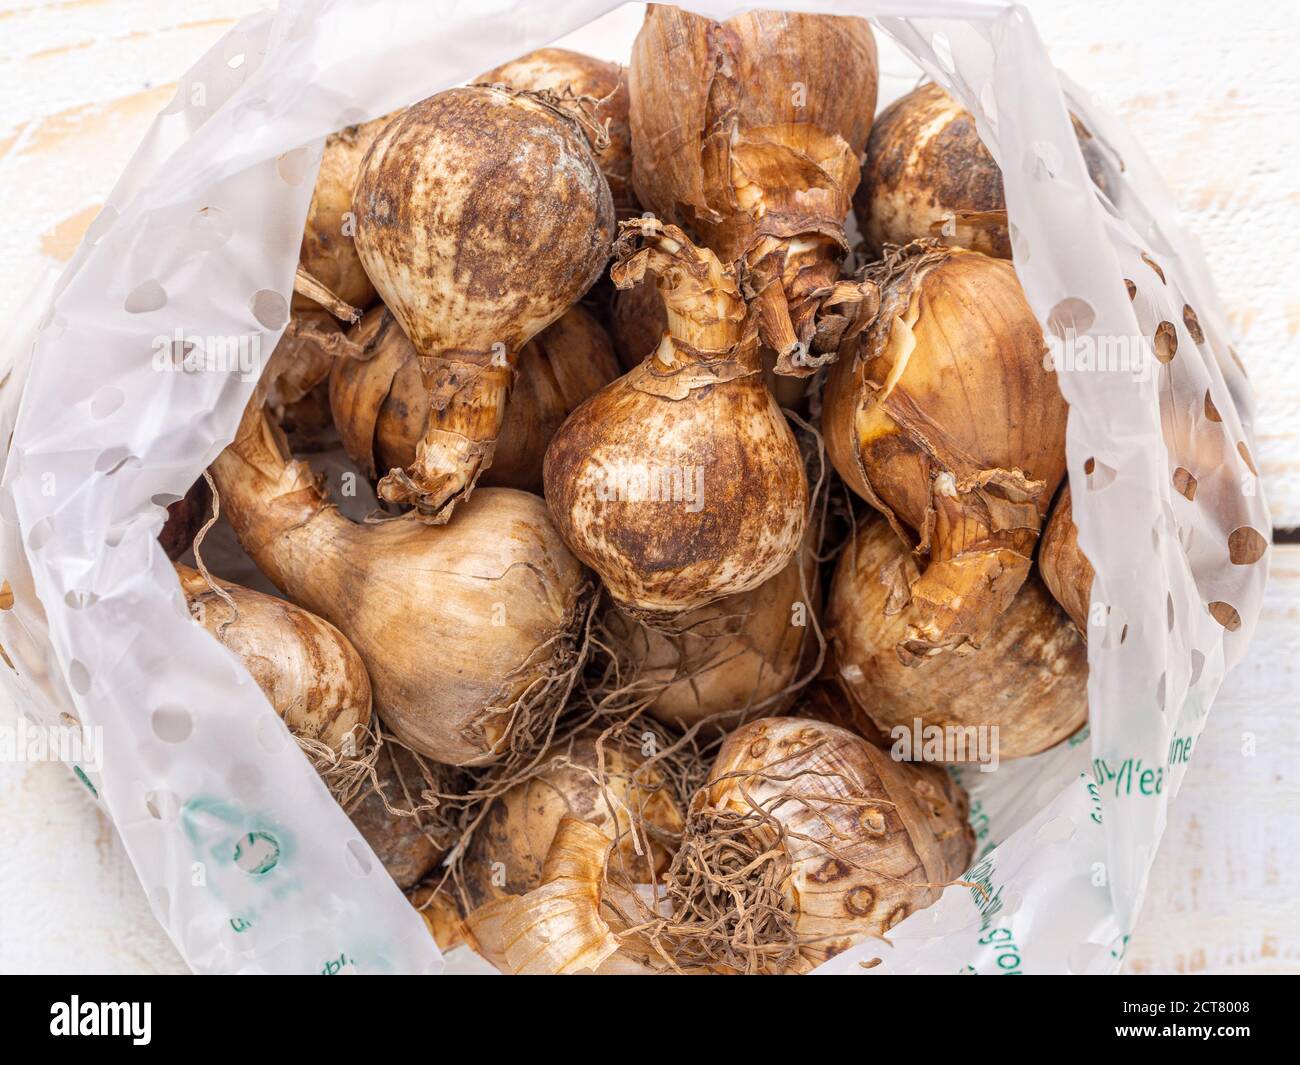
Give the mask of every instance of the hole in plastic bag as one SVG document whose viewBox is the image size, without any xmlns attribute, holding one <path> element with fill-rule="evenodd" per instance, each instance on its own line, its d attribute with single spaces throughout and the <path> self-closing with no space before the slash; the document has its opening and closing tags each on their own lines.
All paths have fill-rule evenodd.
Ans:
<svg viewBox="0 0 1300 1065">
<path fill-rule="evenodd" d="M 1167 321 L 1161 321 L 1156 329 L 1153 340 L 1156 358 L 1163 364 L 1169 364 L 1176 355 L 1178 343 L 1175 326 Z"/>
<path fill-rule="evenodd" d="M 347 841 L 345 860 L 350 872 L 358 876 L 369 876 L 372 870 L 372 864 L 368 855 L 366 846 L 358 840 Z"/>
<path fill-rule="evenodd" d="M 1095 313 L 1088 301 L 1075 297 L 1068 297 L 1056 303 L 1049 312 L 1048 321 L 1049 328 L 1060 340 L 1068 340 L 1085 334 L 1095 322 Z"/>
<path fill-rule="evenodd" d="M 1258 472 L 1245 442 L 1238 442 L 1237 447 L 1237 451 L 1252 475 L 1258 476 Z"/>
<path fill-rule="evenodd" d="M 233 233 L 233 224 L 227 214 L 219 208 L 212 206 L 205 206 L 196 213 L 189 225 L 189 235 L 199 251 L 213 251 L 227 243 Z"/>
<path fill-rule="evenodd" d="M 151 503 L 164 509 L 184 498 L 184 496 L 173 493 L 158 493 L 151 496 Z"/>
<path fill-rule="evenodd" d="M 1131 302 L 1135 300 L 1137 293 L 1137 288 L 1134 282 L 1127 278 L 1123 278 L 1129 298 Z"/>
<path fill-rule="evenodd" d="M 90 400 L 90 411 L 91 417 L 97 420 L 105 419 L 120 409 L 125 402 L 126 396 L 123 390 L 115 386 L 104 386 L 99 389 Z"/>
<path fill-rule="evenodd" d="M 255 734 L 263 749 L 272 754 L 279 752 L 285 748 L 291 739 L 289 731 L 281 718 L 273 714 L 264 714 L 259 719 L 255 727 Z"/>
<path fill-rule="evenodd" d="M 289 311 L 288 303 L 280 293 L 269 289 L 261 289 L 254 293 L 250 300 L 249 305 L 254 317 L 263 328 L 272 331 L 281 329 L 288 323 Z"/>
<path fill-rule="evenodd" d="M 145 806 L 150 816 L 156 820 L 167 821 L 175 820 L 179 813 L 180 807 L 180 800 L 174 792 L 164 789 L 158 789 L 145 792 Z"/>
<path fill-rule="evenodd" d="M 98 456 L 94 465 L 95 471 L 106 475 L 112 475 L 128 464 L 136 468 L 140 467 L 140 460 L 136 457 L 126 448 L 122 446 L 115 446 L 107 449 Z"/>
<path fill-rule="evenodd" d="M 161 309 L 167 303 L 167 295 L 161 284 L 156 279 L 149 279 L 139 285 L 128 294 L 124 303 L 124 308 L 126 312 L 134 314 L 151 312 Z"/>
<path fill-rule="evenodd" d="M 267 832 L 255 831 L 247 834 L 236 843 L 232 859 L 237 868 L 251 875 L 260 876 L 271 872 L 279 862 L 281 852 L 278 840 Z"/>
<path fill-rule="evenodd" d="M 33 550 L 39 550 L 45 546 L 53 536 L 54 530 L 51 519 L 47 517 L 41 519 L 35 523 L 28 537 L 28 547 Z"/>
<path fill-rule="evenodd" d="M 1175 469 L 1172 480 L 1175 488 L 1180 494 L 1190 501 L 1195 499 L 1198 483 L 1197 479 L 1187 468 L 1179 466 Z"/>
<path fill-rule="evenodd" d="M 1144 252 L 1140 256 L 1143 262 L 1147 264 L 1156 274 L 1160 279 L 1163 284 L 1167 284 L 1166 278 L 1163 270 L 1160 265 Z"/>
<path fill-rule="evenodd" d="M 1242 526 L 1233 530 L 1229 535 L 1227 540 L 1230 561 L 1235 565 L 1250 565 L 1260 561 L 1268 547 L 1268 542 L 1257 530 L 1249 526 Z"/>
<path fill-rule="evenodd" d="M 6 578 L 0 586 L 0 610 L 6 611 L 12 609 L 15 603 L 14 595 L 11 586 Z"/>
<path fill-rule="evenodd" d="M 1190 653 L 1190 657 L 1191 673 L 1189 681 L 1189 686 L 1194 686 L 1200 679 L 1203 671 L 1205 660 L 1205 656 L 1197 650 L 1193 649 Z"/>
<path fill-rule="evenodd" d="M 1034 837 L 1035 846 L 1049 846 L 1067 841 L 1073 837 L 1076 831 L 1075 826 L 1069 816 L 1059 815 L 1050 819 L 1038 828 Z"/>
<path fill-rule="evenodd" d="M 1167 613 L 1167 627 L 1168 631 L 1172 632 L 1175 625 L 1175 611 L 1174 604 L 1171 593 L 1167 593 L 1167 599 L 1166 603 Z"/>
<path fill-rule="evenodd" d="M 1222 601 L 1213 601 L 1208 604 L 1208 609 L 1212 617 L 1224 628 L 1231 632 L 1239 631 L 1241 625 L 1241 618 L 1239 612 L 1229 603 Z"/>
<path fill-rule="evenodd" d="M 1086 484 L 1089 489 L 1096 491 L 1104 489 L 1114 482 L 1117 477 L 1117 470 L 1091 457 L 1085 461 L 1084 470 L 1086 477 Z"/>
<path fill-rule="evenodd" d="M 1204 343 L 1205 336 L 1197 315 L 1194 309 L 1189 305 L 1185 304 L 1182 312 L 1184 324 L 1194 343 L 1199 345 Z"/>
<path fill-rule="evenodd" d="M 1163 672 L 1160 676 L 1156 686 L 1156 703 L 1160 711 L 1163 712 L 1167 709 L 1167 674 Z"/>
<path fill-rule="evenodd" d="M 306 178 L 312 159 L 312 152 L 306 147 L 299 147 L 277 157 L 276 164 L 276 171 L 280 178 L 287 184 L 291 186 L 300 186 Z"/>
<path fill-rule="evenodd" d="M 88 227 L 83 238 L 85 243 L 92 246 L 96 245 L 115 223 L 120 214 L 112 205 L 106 205 L 101 209 Z"/>
<path fill-rule="evenodd" d="M 239 69 L 243 64 L 246 58 L 244 52 L 240 52 L 226 59 L 226 65 L 231 69 Z"/>
<path fill-rule="evenodd" d="M 171 706 L 157 708 L 152 714 L 151 723 L 155 735 L 164 742 L 173 743 L 182 743 L 190 737 L 192 730 L 192 718 L 188 710 L 182 707 Z"/>
<path fill-rule="evenodd" d="M 1107 607 L 1107 615 L 1105 621 L 1105 630 L 1102 641 L 1102 648 L 1107 649 L 1116 649 L 1125 643 L 1129 629 L 1127 618 L 1121 607 L 1112 605 Z"/>
<path fill-rule="evenodd" d="M 91 686 L 91 675 L 87 665 L 75 659 L 70 662 L 69 669 L 69 682 L 74 691 L 81 695 L 87 694 Z"/>
</svg>

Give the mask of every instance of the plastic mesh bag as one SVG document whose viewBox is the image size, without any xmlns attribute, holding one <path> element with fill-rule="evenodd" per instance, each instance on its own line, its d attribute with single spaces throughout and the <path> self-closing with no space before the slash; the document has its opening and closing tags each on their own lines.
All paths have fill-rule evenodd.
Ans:
<svg viewBox="0 0 1300 1065">
<path fill-rule="evenodd" d="M 10 443 L 0 494 L 0 569 L 14 600 L 0 615 L 5 685 L 30 719 L 47 726 L 82 724 L 101 738 L 100 758 L 74 768 L 114 821 L 159 920 L 197 972 L 437 972 L 443 963 L 422 922 L 341 812 L 239 661 L 193 623 L 156 536 L 165 513 L 231 437 L 260 367 L 286 325 L 300 236 L 325 135 L 434 93 L 585 25 L 618 4 L 295 2 L 241 22 L 186 74 L 64 272 L 11 333 L 0 400 L 0 428 Z M 1127 337 L 1157 358 L 1147 376 L 1057 364 L 1069 405 L 1068 458 L 1080 544 L 1096 568 L 1089 645 L 1090 730 L 1055 749 L 988 774 L 965 772 L 980 848 L 965 886 L 890 930 L 892 946 L 868 941 L 822 967 L 838 972 L 1107 972 L 1118 968 L 1172 800 L 1223 675 L 1244 653 L 1260 607 L 1271 528 L 1251 457 L 1251 399 L 1199 250 L 1177 225 L 1172 198 L 1120 124 L 1053 68 L 1025 10 L 993 2 L 824 2 L 772 5 L 874 17 L 883 50 L 893 47 L 963 101 L 1003 172 L 1016 270 L 1047 335 L 1077 351 L 1092 338 Z M 227 352 L 219 373 L 163 373 L 158 352 L 195 341 Z M 1089 181 L 1068 113 L 1077 115 L 1114 165 L 1109 199 Z M 583 41 L 608 58 L 626 60 L 631 39 Z M 720 19 L 736 12 L 728 3 L 682 5 Z"/>
</svg>

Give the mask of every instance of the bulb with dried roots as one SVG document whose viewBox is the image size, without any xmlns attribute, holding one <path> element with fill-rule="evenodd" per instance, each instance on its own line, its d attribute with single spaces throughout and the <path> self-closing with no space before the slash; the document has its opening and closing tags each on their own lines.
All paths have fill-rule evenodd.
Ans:
<svg viewBox="0 0 1300 1065">
<path fill-rule="evenodd" d="M 816 564 L 811 551 L 805 549 L 775 576 L 754 589 L 687 612 L 666 623 L 648 625 L 628 616 L 611 604 L 602 618 L 613 661 L 600 687 L 617 686 L 630 702 L 646 701 L 646 711 L 660 721 L 684 730 L 713 717 L 723 729 L 734 727 L 741 715 L 774 714 L 787 710 L 797 697 L 800 683 L 817 672 L 816 612 L 820 599 Z"/>
<path fill-rule="evenodd" d="M 579 644 L 590 586 L 584 569 L 562 544 L 539 497 L 509 489 L 488 489 L 476 496 L 452 526 L 430 526 L 410 517 L 361 526 L 348 520 L 330 503 L 309 466 L 292 460 L 282 434 L 256 405 L 249 405 L 235 437 L 211 467 L 224 510 L 243 547 L 272 582 L 294 600 L 337 625 L 361 655 L 371 676 L 377 713 L 402 742 L 423 755 L 450 764 L 475 765 L 493 762 L 533 730 L 544 729 L 560 710 L 580 659 Z"/>
<path fill-rule="evenodd" d="M 867 268 L 863 274 L 881 288 L 881 309 L 872 325 L 846 344 L 829 372 L 823 398 L 823 431 L 832 463 L 851 489 L 886 515 L 898 535 L 912 545 L 923 565 L 910 591 L 914 611 L 900 649 L 914 661 L 953 648 L 980 646 L 1027 577 L 1041 524 L 1065 469 L 1066 404 L 1045 355 L 1043 334 L 1009 262 L 928 242 L 915 242 Z"/>
<path fill-rule="evenodd" d="M 496 446 L 492 466 L 481 473 L 479 485 L 509 487 L 542 493 L 542 459 L 550 440 L 573 408 L 620 374 L 608 335 L 592 315 L 576 305 L 526 344 L 519 355 L 517 377 Z M 347 453 L 372 478 L 378 471 L 412 465 L 430 415 L 431 401 L 421 379 L 417 353 L 387 308 L 379 307 L 368 313 L 351 334 L 355 357 L 335 359 L 330 375 L 329 390 L 334 423 Z"/>
<path fill-rule="evenodd" d="M 383 130 L 364 160 L 354 202 L 357 216 L 356 245 L 369 277 L 417 350 L 431 411 L 412 466 L 390 470 L 378 489 L 386 501 L 412 505 L 423 521 L 445 523 L 458 503 L 469 496 L 482 470 L 491 465 L 522 347 L 578 300 L 599 276 L 607 259 L 615 222 L 609 187 L 590 150 L 580 122 L 557 96 L 486 87 L 451 89 L 411 106 Z"/>
<path fill-rule="evenodd" d="M 840 282 L 840 262 L 849 247 L 842 228 L 859 175 L 859 164 L 876 107 L 878 58 L 871 28 L 866 19 L 773 11 L 748 12 L 721 23 L 670 5 L 651 4 L 634 45 L 629 70 L 634 181 L 640 201 L 664 219 L 696 235 L 726 263 L 739 263 L 750 297 L 758 302 L 763 345 L 775 353 L 775 370 L 782 375 L 806 376 L 834 355 L 838 339 L 863 297 L 852 282 Z"/>
<path fill-rule="evenodd" d="M 495 799 L 474 833 L 459 869 L 471 910 L 508 895 L 521 895 L 540 886 L 543 863 L 562 818 L 576 818 L 597 828 L 612 842 L 618 842 L 617 856 L 611 859 L 634 883 L 650 883 L 665 869 L 683 825 L 683 815 L 666 776 L 625 741 L 607 738 L 602 741 L 598 732 L 588 732 L 554 746 L 537 760 L 535 771 Z"/>
<path fill-rule="evenodd" d="M 827 723 L 805 718 L 764 718 L 737 729 L 722 743 L 707 784 L 691 805 L 685 839 L 664 879 L 669 915 L 647 928 L 646 937 L 656 940 L 677 963 L 745 973 L 798 973 L 807 971 L 860 942 L 882 936 L 910 914 L 932 904 L 969 863 L 975 841 L 967 820 L 967 797 L 941 768 L 897 762 L 856 734 Z"/>
<path fill-rule="evenodd" d="M 640 282 L 648 271 L 656 276 L 667 307 L 669 328 L 646 361 L 581 404 L 553 438 L 545 459 L 545 494 L 560 531 L 575 553 L 599 574 L 619 606 L 643 618 L 680 613 L 753 588 L 779 573 L 796 553 L 805 526 L 809 487 L 794 435 L 763 382 L 757 356 L 757 339 L 734 273 L 711 252 L 695 247 L 680 230 L 647 217 L 624 221 L 612 278 L 621 287 Z"/>
<path fill-rule="evenodd" d="M 943 729 L 947 744 L 925 754 L 925 760 L 987 762 L 1030 755 L 1046 749 L 1074 734 L 1087 721 L 1087 650 L 1037 577 L 1030 575 L 979 650 L 924 659 L 912 667 L 901 662 L 896 647 L 906 639 L 911 609 L 909 588 L 916 575 L 910 551 L 883 520 L 873 515 L 862 522 L 839 558 L 826 605 L 829 698 L 839 701 L 832 719 L 890 747 L 902 729 L 915 745 L 914 722 Z"/>
<path fill-rule="evenodd" d="M 454 833 L 439 816 L 440 811 L 423 794 L 428 790 L 423 772 L 412 753 L 395 743 L 385 742 L 381 746 L 374 764 L 375 778 L 344 810 L 399 888 L 405 890 L 414 886 L 432 873 L 454 842 Z M 450 768 L 436 764 L 438 769 L 450 776 Z"/>
</svg>

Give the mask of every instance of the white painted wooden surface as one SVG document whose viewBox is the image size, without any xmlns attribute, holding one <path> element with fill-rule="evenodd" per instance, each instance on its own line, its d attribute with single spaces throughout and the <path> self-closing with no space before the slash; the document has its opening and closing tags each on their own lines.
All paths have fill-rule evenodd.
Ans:
<svg viewBox="0 0 1300 1065">
<path fill-rule="evenodd" d="M 1288 3 L 1224 6 L 1207 0 L 1027 0 L 1058 65 L 1128 120 L 1175 190 L 1190 228 L 1199 234 L 1238 336 L 1240 352 L 1260 395 L 1258 455 L 1274 517 L 1279 527 L 1300 526 L 1300 363 L 1293 356 L 1300 323 L 1300 231 L 1289 221 L 1300 204 L 1300 132 L 1291 116 L 1300 86 L 1294 63 L 1300 16 Z M 1300 546 L 1276 549 L 1271 586 L 1252 653 L 1223 690 L 1176 803 L 1126 965 L 1133 972 L 1300 972 L 1300 686 Z M 264 5 L 247 0 L 68 0 L 0 2 L 0 183 L 6 191 L 6 218 L 0 230 L 0 321 L 9 320 L 38 273 L 69 255 L 155 112 L 171 98 L 176 77 L 238 18 Z M 183 972 L 185 967 L 156 923 L 110 826 L 62 765 L 0 766 L 0 972 Z M 0 725 L 12 723 L 12 710 L 0 705 Z"/>
</svg>

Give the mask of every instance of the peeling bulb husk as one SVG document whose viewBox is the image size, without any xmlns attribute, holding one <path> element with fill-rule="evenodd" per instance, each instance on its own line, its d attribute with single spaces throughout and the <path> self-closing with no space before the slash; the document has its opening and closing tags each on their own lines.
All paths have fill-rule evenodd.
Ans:
<svg viewBox="0 0 1300 1065">
<path fill-rule="evenodd" d="M 609 338 L 595 318 L 580 306 L 574 306 L 522 348 L 518 361 L 517 376 L 490 466 L 481 473 L 479 485 L 513 488 L 542 493 L 542 460 L 549 441 L 572 409 L 620 373 Z M 421 377 L 417 353 L 390 313 L 382 307 L 372 310 L 351 334 L 357 357 L 333 360 L 329 388 L 333 419 L 348 455 L 373 479 L 379 471 L 412 465 L 421 439 L 429 426 L 442 424 L 446 413 L 433 408 Z"/>
<path fill-rule="evenodd" d="M 859 176 L 859 164 L 875 110 L 877 91 L 877 51 L 869 23 L 865 19 L 772 11 L 751 12 L 720 22 L 667 5 L 651 4 L 634 46 L 629 70 L 635 189 L 642 203 L 665 220 L 695 234 L 726 263 L 737 263 L 748 295 L 761 309 L 758 330 L 779 375 L 807 376 L 834 357 L 838 335 L 844 328 L 843 305 L 824 322 L 824 302 L 840 280 L 839 263 L 848 249 L 843 226 Z"/>
<path fill-rule="evenodd" d="M 936 652 L 980 646 L 1026 579 L 1040 529 L 1054 491 L 1064 475 L 1066 405 L 1045 354 L 1043 335 L 1009 262 L 928 242 L 914 242 L 864 269 L 864 276 L 880 287 L 880 310 L 872 324 L 842 346 L 839 360 L 829 371 L 823 395 L 823 430 L 832 463 L 853 491 L 886 515 L 898 536 L 915 550 L 918 573 L 910 589 L 914 610 L 900 653 L 916 662 Z"/>
<path fill-rule="evenodd" d="M 916 577 L 910 553 L 885 521 L 874 515 L 864 519 L 840 555 L 831 584 L 826 613 L 828 697 L 840 703 L 827 716 L 890 748 L 901 731 L 910 737 L 915 726 L 945 729 L 962 738 L 961 747 L 945 748 L 929 761 L 980 762 L 995 769 L 999 761 L 1038 753 L 1068 738 L 1087 722 L 1087 652 L 1070 623 L 1035 575 L 1029 576 L 978 651 L 900 660 L 898 646 L 906 641 L 912 607 L 908 583 Z"/>
</svg>

